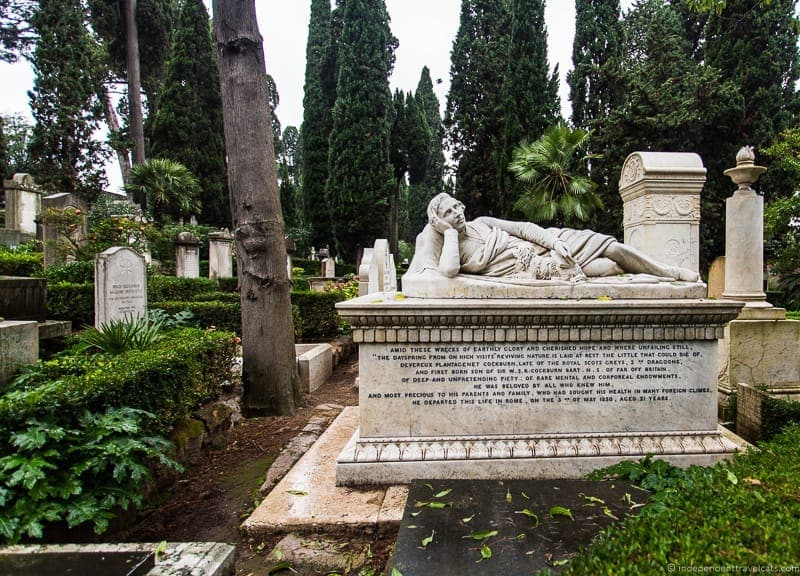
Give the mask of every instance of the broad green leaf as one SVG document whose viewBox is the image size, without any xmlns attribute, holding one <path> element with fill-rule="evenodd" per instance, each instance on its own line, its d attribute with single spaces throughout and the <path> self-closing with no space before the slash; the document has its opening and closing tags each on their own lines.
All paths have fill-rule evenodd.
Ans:
<svg viewBox="0 0 800 576">
<path fill-rule="evenodd" d="M 560 506 L 555 506 L 550 509 L 550 515 L 552 518 L 559 517 L 567 517 L 574 521 L 574 518 L 570 509 Z"/>
<path fill-rule="evenodd" d="M 445 496 L 450 493 L 453 490 L 449 488 L 439 492 L 434 495 L 434 498 L 441 498 Z"/>
<path fill-rule="evenodd" d="M 290 494 L 298 496 L 307 496 L 308 492 L 301 490 L 292 489 L 287 491 Z"/>
<path fill-rule="evenodd" d="M 437 501 L 433 501 L 429 503 L 428 502 L 428 507 L 434 509 L 442 509 L 450 505 L 451 504 Z"/>
<path fill-rule="evenodd" d="M 469 523 L 475 516 L 475 514 L 472 515 L 461 519 L 462 523 Z"/>
<path fill-rule="evenodd" d="M 156 547 L 154 551 L 155 559 L 155 563 L 158 564 L 160 560 L 166 552 L 167 544 L 166 540 L 162 540 Z"/>
<path fill-rule="evenodd" d="M 276 559 L 279 561 L 281 560 L 283 556 L 282 552 L 279 548 L 275 548 L 274 552 L 273 552 Z"/>
<path fill-rule="evenodd" d="M 734 473 L 728 469 L 727 474 L 727 479 L 731 484 L 736 485 L 738 484 L 738 479 Z"/>
<path fill-rule="evenodd" d="M 422 548 L 426 548 L 433 540 L 435 532 L 435 531 L 436 530 L 432 531 L 430 535 L 422 539 L 421 544 Z"/>
<path fill-rule="evenodd" d="M 461 538 L 472 538 L 473 540 L 480 541 L 485 540 L 498 534 L 498 530 L 485 530 L 483 531 L 474 532 Z"/>
<path fill-rule="evenodd" d="M 488 559 L 492 557 L 492 552 L 490 548 L 485 544 L 483 544 L 480 549 L 481 559 Z"/>
</svg>

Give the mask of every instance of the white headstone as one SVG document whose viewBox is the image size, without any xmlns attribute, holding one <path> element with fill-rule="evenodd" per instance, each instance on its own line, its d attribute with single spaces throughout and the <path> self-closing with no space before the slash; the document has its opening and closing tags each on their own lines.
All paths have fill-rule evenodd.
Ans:
<svg viewBox="0 0 800 576">
<path fill-rule="evenodd" d="M 37 232 L 36 219 L 41 210 L 41 191 L 30 174 L 18 173 L 10 180 L 4 181 L 6 209 L 6 221 L 5 228 L 17 231 L 21 233 L 34 236 Z"/>
<path fill-rule="evenodd" d="M 147 307 L 147 284 L 144 258 L 134 251 L 125 247 L 112 247 L 97 255 L 95 263 L 95 326 L 98 327 L 112 320 L 131 319 L 145 316 Z"/>
<path fill-rule="evenodd" d="M 233 267 L 232 263 L 233 253 L 233 235 L 226 229 L 220 232 L 213 232 L 208 234 L 209 244 L 209 278 L 213 279 L 233 276 Z"/>
<path fill-rule="evenodd" d="M 333 278 L 336 276 L 335 269 L 335 260 L 329 256 L 322 261 L 322 268 L 323 276 L 327 278 Z"/>
<path fill-rule="evenodd" d="M 386 268 L 390 253 L 388 239 L 377 239 L 374 244 L 373 249 L 373 253 L 369 270 L 369 284 L 368 293 L 382 292 L 385 291 L 386 273 Z"/>
<path fill-rule="evenodd" d="M 359 290 L 359 297 L 369 293 L 369 283 L 370 269 L 372 265 L 373 252 L 373 248 L 364 248 L 358 270 Z"/>
<path fill-rule="evenodd" d="M 199 248 L 200 244 L 199 240 L 190 232 L 180 232 L 175 243 L 176 252 L 175 256 L 176 262 L 176 277 L 199 278 L 200 262 Z"/>
</svg>

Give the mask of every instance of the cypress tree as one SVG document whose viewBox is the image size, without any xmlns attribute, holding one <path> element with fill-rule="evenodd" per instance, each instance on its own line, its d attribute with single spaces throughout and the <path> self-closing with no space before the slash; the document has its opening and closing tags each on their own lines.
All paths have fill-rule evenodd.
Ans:
<svg viewBox="0 0 800 576">
<path fill-rule="evenodd" d="M 97 96 L 101 83 L 101 68 L 96 57 L 97 50 L 85 27 L 84 12 L 80 0 L 41 0 L 31 23 L 39 36 L 31 61 L 36 76 L 33 89 L 29 94 L 32 114 L 36 122 L 31 138 L 30 154 L 33 159 L 36 181 L 50 191 L 75 193 L 88 202 L 92 202 L 107 184 L 103 168 L 104 150 L 102 144 L 92 139 L 102 113 Z"/>
<path fill-rule="evenodd" d="M 610 166 L 614 167 L 609 178 L 610 183 L 618 182 L 622 164 L 629 153 L 638 150 L 698 152 L 709 168 L 711 159 L 729 144 L 713 139 L 721 127 L 736 125 L 742 115 L 743 101 L 736 85 L 721 78 L 718 71 L 694 60 L 691 40 L 687 35 L 681 15 L 673 8 L 660 0 L 646 0 L 638 5 L 625 19 L 626 40 L 626 63 L 619 79 L 626 95 L 625 102 L 596 124 L 597 139 Z M 705 264 L 724 251 L 723 189 L 713 185 L 710 168 L 709 178 L 701 198 L 701 261 Z M 622 214 L 611 211 L 616 230 L 601 229 L 619 234 Z M 605 219 L 598 223 L 608 225 Z"/>
<path fill-rule="evenodd" d="M 619 0 L 576 0 L 576 26 L 572 54 L 573 69 L 567 74 L 572 110 L 571 118 L 573 126 L 584 129 L 590 129 L 593 121 L 609 113 L 620 101 L 620 92 L 610 73 L 610 67 L 619 65 L 622 54 L 622 32 Z"/>
<path fill-rule="evenodd" d="M 0 115 L 0 178 L 7 179 L 12 177 L 14 175 L 9 174 L 10 166 L 7 141 L 5 133 L 5 119 Z"/>
<path fill-rule="evenodd" d="M 718 127 L 715 139 L 730 143 L 729 153 L 714 168 L 720 170 L 732 166 L 736 148 L 749 143 L 759 149 L 768 147 L 781 132 L 796 125 L 796 116 L 799 110 L 796 86 L 800 73 L 798 66 L 798 29 L 794 13 L 796 1 L 790 0 L 776 0 L 754 7 L 752 0 L 729 0 L 719 13 L 710 13 L 706 27 L 705 58 L 707 63 L 720 71 L 723 79 L 730 80 L 737 85 L 744 100 L 744 113 L 738 125 Z M 777 173 L 768 173 L 760 182 L 760 188 L 764 191 L 766 198 L 790 196 L 795 191 L 793 187 L 784 185 Z"/>
<path fill-rule="evenodd" d="M 550 75 L 547 54 L 547 32 L 544 17 L 545 0 L 511 0 L 511 35 L 509 45 L 507 70 L 504 78 L 502 92 L 503 115 L 505 119 L 503 135 L 503 148 L 498 151 L 498 175 L 502 190 L 500 213 L 506 217 L 515 215 L 514 206 L 521 192 L 521 188 L 508 170 L 514 148 L 524 141 L 533 141 L 538 139 L 550 125 L 560 117 L 560 104 L 558 94 L 558 66 Z"/>
<path fill-rule="evenodd" d="M 301 138 L 301 144 L 303 160 L 302 175 L 303 211 L 308 223 L 311 227 L 311 243 L 315 246 L 323 246 L 330 243 L 332 237 L 330 212 L 325 196 L 325 187 L 328 176 L 328 142 L 332 125 L 332 109 L 335 96 L 331 58 L 331 13 L 329 0 L 312 0 L 306 54 L 306 62 L 304 96 L 304 113 Z"/>
<path fill-rule="evenodd" d="M 419 182 L 411 182 L 408 191 L 406 202 L 406 211 L 408 215 L 408 222 L 405 230 L 401 230 L 401 238 L 409 243 L 413 243 L 417 234 L 422 230 L 427 222 L 427 206 L 431 198 L 440 192 L 444 191 L 444 177 L 445 159 L 443 149 L 443 142 L 444 132 L 438 98 L 434 92 L 429 70 L 426 65 L 422 70 L 414 97 L 417 102 L 417 107 L 423 111 L 426 120 L 429 136 L 428 155 L 424 175 Z"/>
<path fill-rule="evenodd" d="M 209 16 L 201 0 L 186 0 L 182 7 L 174 35 L 173 47 L 166 79 L 152 124 L 151 139 L 151 153 L 153 157 L 172 159 L 181 163 L 200 181 L 201 223 L 230 228 L 231 223 L 227 189 L 227 181 L 221 100 L 216 59 L 212 42 Z"/>
<path fill-rule="evenodd" d="M 339 72 L 333 116 L 333 125 L 329 143 L 329 172 L 326 195 L 332 214 L 333 233 L 337 253 L 346 258 L 354 258 L 357 249 L 371 245 L 377 237 L 385 236 L 388 228 L 389 202 L 393 188 L 392 168 L 389 159 L 389 146 L 392 112 L 392 100 L 387 81 L 393 65 L 396 42 L 389 29 L 389 19 L 383 0 L 348 0 L 344 6 L 342 35 L 338 52 Z"/>
<path fill-rule="evenodd" d="M 297 226 L 300 221 L 300 216 L 298 208 L 298 146 L 299 134 L 297 128 L 293 126 L 288 126 L 284 129 L 281 139 L 281 153 L 278 159 L 278 170 L 280 185 L 280 194 L 282 211 L 287 228 Z"/>
<path fill-rule="evenodd" d="M 503 108 L 501 96 L 504 76 L 507 68 L 508 29 L 511 21 L 507 0 L 462 0 L 459 29 L 451 53 L 451 86 L 448 95 L 445 119 L 448 142 L 456 167 L 456 197 L 465 202 L 468 217 L 500 214 L 501 196 L 497 167 L 497 156 L 503 145 L 504 119 L 501 112 Z"/>
<path fill-rule="evenodd" d="M 623 104 L 625 96 L 619 76 L 623 55 L 623 34 L 619 0 L 576 0 L 576 27 L 572 54 L 573 68 L 567 75 L 572 107 L 572 125 L 578 128 L 595 132 L 588 140 L 587 151 L 595 155 L 590 164 L 590 176 L 605 207 L 605 213 L 597 213 L 591 227 L 615 234 L 619 233 L 618 223 L 622 222 L 622 205 L 617 182 L 614 178 L 621 166 L 611 163 L 619 160 L 607 157 L 602 130 L 595 130 L 610 114 Z"/>
</svg>

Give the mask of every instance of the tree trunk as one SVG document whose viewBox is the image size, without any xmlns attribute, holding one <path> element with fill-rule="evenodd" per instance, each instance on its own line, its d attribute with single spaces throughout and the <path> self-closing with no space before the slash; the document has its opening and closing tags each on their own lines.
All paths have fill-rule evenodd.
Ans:
<svg viewBox="0 0 800 576">
<path fill-rule="evenodd" d="M 291 415 L 302 401 L 296 364 L 284 227 L 279 196 L 262 41 L 256 21 L 255 0 L 213 0 L 214 26 L 218 52 L 231 209 L 238 256 L 241 298 L 244 402 L 247 413 L 253 415 Z"/>
<path fill-rule="evenodd" d="M 133 164 L 138 164 L 145 161 L 145 155 L 142 102 L 141 95 L 141 81 L 137 24 L 136 20 L 137 0 L 125 0 L 126 59 L 128 84 L 129 112 L 129 125 L 133 146 Z M 146 197 L 144 192 L 136 192 L 131 200 L 141 206 L 142 210 L 146 210 Z"/>
<path fill-rule="evenodd" d="M 119 137 L 120 131 L 120 126 L 116 111 L 109 95 L 107 87 L 103 85 L 100 95 L 104 108 L 106 121 L 111 137 L 112 146 L 117 156 L 121 172 L 123 184 L 129 184 L 129 174 L 131 166 L 130 157 L 130 152 L 123 140 Z"/>
</svg>

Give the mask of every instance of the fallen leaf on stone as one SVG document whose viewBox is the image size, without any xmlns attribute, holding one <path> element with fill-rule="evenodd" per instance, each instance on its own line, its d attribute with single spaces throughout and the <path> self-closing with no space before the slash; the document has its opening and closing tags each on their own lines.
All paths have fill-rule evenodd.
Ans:
<svg viewBox="0 0 800 576">
<path fill-rule="evenodd" d="M 430 535 L 422 540 L 421 543 L 422 548 L 426 548 L 433 540 L 435 532 L 435 531 L 436 530 L 432 531 Z"/>
<path fill-rule="evenodd" d="M 298 496 L 307 496 L 308 492 L 301 490 L 297 490 L 293 489 L 286 491 L 290 494 Z"/>
<path fill-rule="evenodd" d="M 550 509 L 550 515 L 552 518 L 559 517 L 567 517 L 574 521 L 574 518 L 570 509 L 560 506 L 555 506 Z"/>
<path fill-rule="evenodd" d="M 480 541 L 485 540 L 498 534 L 498 530 L 483 530 L 485 531 L 472 532 L 474 533 L 461 537 L 464 538 L 471 538 L 474 540 Z"/>
</svg>

